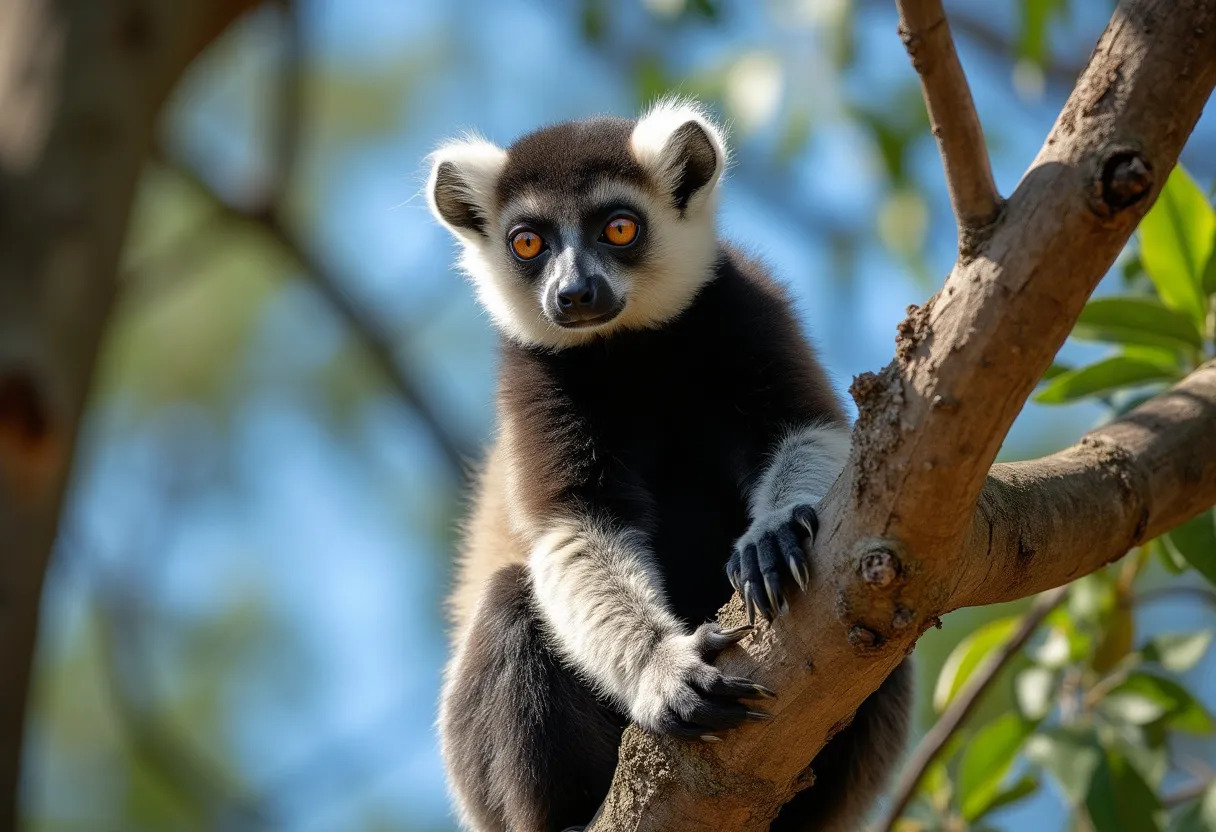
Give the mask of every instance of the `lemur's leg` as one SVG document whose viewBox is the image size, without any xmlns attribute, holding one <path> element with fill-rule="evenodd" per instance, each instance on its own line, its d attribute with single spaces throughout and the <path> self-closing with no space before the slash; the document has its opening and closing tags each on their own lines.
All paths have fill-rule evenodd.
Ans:
<svg viewBox="0 0 1216 832">
<path fill-rule="evenodd" d="M 880 688 L 859 706 L 851 725 L 831 740 L 813 761 L 814 785 L 796 796 L 783 808 L 770 828 L 772 832 L 855 832 L 861 828 L 866 814 L 884 788 L 903 751 L 908 730 L 913 691 L 912 663 L 904 661 L 888 677 Z"/>
<path fill-rule="evenodd" d="M 536 613 L 530 575 L 522 564 L 501 568 L 487 583 L 465 638 L 447 670 L 439 722 L 444 760 L 463 825 L 478 832 L 552 832 L 589 821 L 607 792 L 617 760 L 617 748 L 625 722 L 557 659 Z"/>
<path fill-rule="evenodd" d="M 846 426 L 828 423 L 807 425 L 787 435 L 776 448 L 768 465 L 753 487 L 748 499 L 752 523 L 745 535 L 738 540 L 727 565 L 728 577 L 742 597 L 750 620 L 756 611 L 769 620 L 787 609 L 786 595 L 795 583 L 804 589 L 810 573 L 806 554 L 819 526 L 814 506 L 821 501 L 843 468 L 850 448 L 850 433 Z"/>
<path fill-rule="evenodd" d="M 765 719 L 768 715 L 750 709 L 737 700 L 773 695 L 749 679 L 724 676 L 712 663 L 718 653 L 747 634 L 749 627 L 726 632 L 709 623 L 692 632 L 668 610 L 659 574 L 640 533 L 616 530 L 581 518 L 554 525 L 535 542 L 529 561 L 538 607 L 559 652 L 591 683 L 622 706 L 636 722 L 648 730 L 713 739 L 713 732 L 735 726 L 749 718 Z"/>
</svg>

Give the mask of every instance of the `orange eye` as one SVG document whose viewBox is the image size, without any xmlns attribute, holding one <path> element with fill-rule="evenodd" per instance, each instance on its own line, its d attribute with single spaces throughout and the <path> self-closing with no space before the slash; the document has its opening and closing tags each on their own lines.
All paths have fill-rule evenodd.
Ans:
<svg viewBox="0 0 1216 832">
<path fill-rule="evenodd" d="M 530 260 L 540 254 L 544 247 L 542 238 L 534 232 L 529 230 L 522 230 L 515 233 L 511 239 L 511 247 L 516 256 L 522 260 Z"/>
<path fill-rule="evenodd" d="M 624 246 L 633 242 L 638 235 L 638 221 L 626 216 L 617 216 L 610 220 L 603 231 L 602 239 L 613 245 Z"/>
</svg>

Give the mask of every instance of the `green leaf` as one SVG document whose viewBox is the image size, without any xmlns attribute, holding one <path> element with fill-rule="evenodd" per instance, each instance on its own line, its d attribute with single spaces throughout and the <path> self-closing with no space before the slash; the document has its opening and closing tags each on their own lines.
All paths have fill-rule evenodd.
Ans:
<svg viewBox="0 0 1216 832">
<path fill-rule="evenodd" d="M 1169 532 L 1161 538 L 1164 544 L 1172 553 L 1182 558 L 1202 574 L 1211 584 L 1216 584 L 1216 511 L 1207 511 L 1179 526 Z"/>
<path fill-rule="evenodd" d="M 1173 350 L 1193 350 L 1202 347 L 1202 337 L 1199 329 L 1191 318 L 1167 307 L 1155 298 L 1128 296 L 1095 298 L 1086 304 L 1072 332 L 1073 337 L 1084 340 L 1162 347 Z"/>
<path fill-rule="evenodd" d="M 1156 816 L 1161 808 L 1160 801 L 1151 788 L 1127 759 L 1115 751 L 1108 748 L 1095 770 L 1084 802 L 1095 832 L 1150 832 L 1161 829 Z"/>
<path fill-rule="evenodd" d="M 1145 661 L 1156 662 L 1166 669 L 1175 672 L 1184 672 L 1197 665 L 1211 644 L 1213 634 L 1213 630 L 1204 630 L 1192 633 L 1173 633 L 1157 635 L 1140 650 Z"/>
<path fill-rule="evenodd" d="M 1167 705 L 1138 692 L 1127 692 L 1125 693 L 1111 693 L 1102 700 L 1101 707 L 1108 717 L 1134 725 L 1147 725 L 1160 719 L 1168 713 Z"/>
<path fill-rule="evenodd" d="M 1047 716 L 1054 704 L 1053 697 L 1055 686 L 1056 674 L 1049 668 L 1034 666 L 1024 670 L 1015 677 L 1014 687 L 1015 699 L 1020 713 L 1027 719 L 1038 720 Z"/>
<path fill-rule="evenodd" d="M 1202 284 L 1204 271 L 1212 254 L 1216 230 L 1216 214 L 1201 190 L 1179 164 L 1171 174 L 1156 203 L 1142 221 L 1139 228 L 1141 257 L 1145 268 L 1166 305 L 1189 316 L 1200 328 L 1204 325 L 1206 306 Z"/>
<path fill-rule="evenodd" d="M 1074 368 L 1070 365 L 1054 361 L 1044 373 L 1040 382 L 1050 381 L 1056 377 L 1072 370 Z"/>
<path fill-rule="evenodd" d="M 1127 387 L 1132 387 L 1149 382 L 1177 378 L 1177 372 L 1171 372 L 1156 362 L 1123 356 L 1115 356 L 1083 368 L 1062 374 L 1051 381 L 1048 386 L 1035 396 L 1035 400 L 1041 403 L 1063 403 L 1090 396 L 1112 392 Z"/>
<path fill-rule="evenodd" d="M 959 642 L 947 658 L 938 677 L 933 698 L 934 707 L 940 713 L 947 707 L 967 680 L 990 652 L 1010 637 L 1015 630 L 1019 619 L 1015 617 L 1006 617 L 989 622 Z"/>
<path fill-rule="evenodd" d="M 1211 734 L 1213 726 L 1212 719 L 1200 703 L 1184 688 L 1176 682 L 1153 674 L 1139 672 L 1131 675 L 1102 701 L 1101 706 L 1110 716 L 1138 725 L 1145 725 L 1163 719 L 1165 725 L 1176 730 L 1201 735 Z M 1156 716 L 1151 715 L 1149 711 L 1156 711 Z"/>
<path fill-rule="evenodd" d="M 1067 7 L 1065 0 L 1026 0 L 1021 6 L 1022 15 L 1018 43 L 1018 51 L 1019 57 L 1025 58 L 1040 66 L 1045 65 L 1048 54 L 1048 24 L 1051 17 L 1056 16 Z"/>
<path fill-rule="evenodd" d="M 1001 792 L 1000 786 L 1034 727 L 1033 723 L 1023 720 L 1017 713 L 1006 713 L 981 729 L 967 746 L 960 765 L 957 783 L 958 794 L 963 816 L 972 823 L 988 811 L 992 802 Z"/>
<path fill-rule="evenodd" d="M 1027 741 L 1026 750 L 1028 758 L 1049 772 L 1060 786 L 1070 806 L 1077 806 L 1084 800 L 1090 789 L 1091 780 L 1103 757 L 1102 749 L 1098 745 L 1091 731 L 1062 729 L 1052 732 L 1035 734 Z"/>
<path fill-rule="evenodd" d="M 1016 802 L 1038 791 L 1040 787 L 1040 779 L 1032 775 L 1028 774 L 1022 776 L 1009 787 L 1001 790 L 993 797 L 983 812 L 974 819 L 976 821 L 999 809 Z"/>
</svg>

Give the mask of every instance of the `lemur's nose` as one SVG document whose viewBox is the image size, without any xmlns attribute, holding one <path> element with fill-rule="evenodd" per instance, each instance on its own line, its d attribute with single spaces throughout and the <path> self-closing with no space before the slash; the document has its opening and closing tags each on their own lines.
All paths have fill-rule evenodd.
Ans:
<svg viewBox="0 0 1216 832">
<path fill-rule="evenodd" d="M 571 310 L 590 309 L 594 307 L 597 299 L 597 280 L 593 278 L 587 282 L 566 288 L 558 292 L 557 299 L 559 306 L 564 310 Z"/>
<path fill-rule="evenodd" d="M 599 321 L 606 316 L 619 311 L 620 304 L 615 296 L 612 287 L 602 275 L 592 274 L 572 274 L 555 287 L 549 301 L 552 319 L 558 324 L 564 326 L 577 326 L 590 321 Z"/>
</svg>

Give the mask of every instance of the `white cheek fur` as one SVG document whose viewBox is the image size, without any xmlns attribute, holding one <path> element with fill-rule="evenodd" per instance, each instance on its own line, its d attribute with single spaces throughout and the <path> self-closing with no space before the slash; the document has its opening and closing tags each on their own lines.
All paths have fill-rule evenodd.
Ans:
<svg viewBox="0 0 1216 832">
<path fill-rule="evenodd" d="M 670 206 L 655 203 L 633 189 L 628 189 L 629 200 L 646 208 L 649 255 L 645 267 L 608 275 L 615 290 L 627 298 L 626 308 L 614 321 L 594 329 L 566 330 L 552 323 L 542 312 L 543 289 L 521 281 L 505 245 L 483 237 L 461 236 L 460 269 L 468 276 L 481 303 L 503 334 L 525 345 L 561 349 L 592 341 L 616 330 L 657 328 L 680 314 L 713 276 L 713 268 L 718 252 L 713 198 L 709 199 L 682 217 Z"/>
<path fill-rule="evenodd" d="M 543 289 L 520 279 L 501 236 L 500 219 L 491 211 L 493 186 L 506 160 L 506 152 L 475 136 L 446 145 L 434 154 L 435 166 L 446 159 L 458 163 L 465 177 L 469 195 L 486 221 L 489 237 L 467 229 L 449 227 L 461 245 L 460 268 L 470 278 L 479 300 L 497 327 L 508 337 L 525 345 L 559 350 L 598 339 L 616 330 L 658 328 L 686 310 L 702 287 L 712 279 L 718 248 L 715 216 L 719 180 L 728 160 L 724 134 L 695 102 L 674 98 L 661 101 L 638 120 L 630 138 L 631 151 L 656 184 L 670 189 L 678 166 L 667 145 L 672 133 L 691 120 L 703 126 L 719 157 L 712 179 L 694 195 L 681 214 L 672 205 L 626 183 L 606 182 L 586 197 L 600 205 L 621 198 L 646 210 L 649 253 L 645 267 L 608 274 L 614 290 L 626 297 L 626 307 L 613 321 L 596 328 L 569 330 L 553 324 L 542 312 Z M 540 205 L 537 195 L 521 194 L 516 197 Z"/>
</svg>

